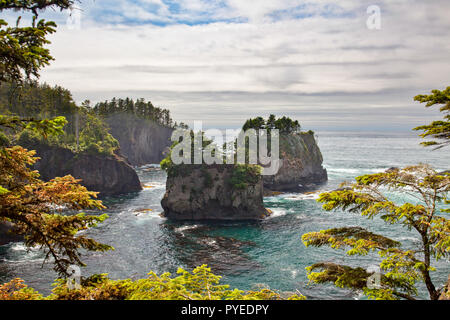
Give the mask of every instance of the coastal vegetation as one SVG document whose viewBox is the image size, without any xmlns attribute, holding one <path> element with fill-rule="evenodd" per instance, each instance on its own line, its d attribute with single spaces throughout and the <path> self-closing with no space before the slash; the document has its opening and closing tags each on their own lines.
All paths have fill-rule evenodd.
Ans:
<svg viewBox="0 0 450 320">
<path fill-rule="evenodd" d="M 28 286 L 20 279 L 15 279 L 8 283 L 0 285 L 0 300 L 284 300 L 305 300 L 304 296 L 299 293 L 280 293 L 266 288 L 259 291 L 245 291 L 237 289 L 231 290 L 229 285 L 220 283 L 221 276 L 214 275 L 206 265 L 202 265 L 189 272 L 179 267 L 176 277 L 168 273 L 158 275 L 153 272 L 149 273 L 147 278 L 136 280 L 110 280 L 106 274 L 94 275 L 81 281 L 81 288 L 69 290 L 66 280 L 60 279 L 56 281 L 52 294 L 46 297 Z"/>
<path fill-rule="evenodd" d="M 9 143 L 6 139 L 2 139 L 4 143 L 0 148 L 0 222 L 13 222 L 15 233 L 23 236 L 25 244 L 29 247 L 39 246 L 46 254 L 45 261 L 52 259 L 55 271 L 62 276 L 68 276 L 67 267 L 73 264 L 82 266 L 80 250 L 106 251 L 113 248 L 107 245 L 102 244 L 78 232 L 95 226 L 107 219 L 106 215 L 90 216 L 79 211 L 86 209 L 100 209 L 104 208 L 101 202 L 95 199 L 97 193 L 89 191 L 70 175 L 45 182 L 39 179 L 39 173 L 30 168 L 36 161 L 35 152 L 27 150 L 20 146 Z M 0 47 L 3 53 L 0 60 L 1 86 L 13 82 L 20 86 L 27 86 L 26 82 L 31 76 L 38 77 L 40 69 L 53 59 L 45 47 L 49 42 L 45 37 L 55 31 L 56 24 L 42 20 L 37 22 L 38 10 L 48 8 L 67 9 L 73 2 L 64 0 L 48 2 L 36 1 L 2 1 L 0 11 L 11 9 L 32 12 L 34 17 L 31 26 L 21 27 L 19 18 L 15 27 L 7 27 L 5 20 L 0 20 Z M 0 128 L 3 135 L 13 130 L 25 129 L 39 134 L 46 138 L 64 133 L 63 128 L 67 121 L 64 117 L 57 116 L 52 119 L 23 118 L 17 115 L 4 114 L 0 116 Z M 74 211 L 72 215 L 62 214 L 63 209 Z"/>
<path fill-rule="evenodd" d="M 93 111 L 97 114 L 104 117 L 119 113 L 125 113 L 134 115 L 139 118 L 153 121 L 153 122 L 163 126 L 172 128 L 178 126 L 178 124 L 174 122 L 170 115 L 170 110 L 156 107 L 149 101 L 147 102 L 142 98 L 135 101 L 129 98 L 121 99 L 114 98 L 110 101 L 100 102 L 93 107 Z"/>
<path fill-rule="evenodd" d="M 236 189 L 246 189 L 249 185 L 253 185 L 257 183 L 260 178 L 262 172 L 262 168 L 258 165 L 240 164 L 236 164 L 233 168 L 232 174 L 228 182 Z"/>
<path fill-rule="evenodd" d="M 304 234 L 301 239 L 306 246 L 328 246 L 334 249 L 346 249 L 346 255 L 366 255 L 372 252 L 377 252 L 382 260 L 378 265 L 378 271 L 332 263 L 320 262 L 307 267 L 309 281 L 315 283 L 332 283 L 338 287 L 362 291 L 371 299 L 403 299 L 414 300 L 418 297 L 417 282 L 423 282 L 431 300 L 438 300 L 448 289 L 446 285 L 440 288 L 433 282 L 431 274 L 435 269 L 432 262 L 448 258 L 450 254 L 450 227 L 449 210 L 450 172 L 437 173 L 430 165 L 419 164 L 401 169 L 393 168 L 384 172 L 356 177 L 354 184 L 343 183 L 340 189 L 330 192 L 322 193 L 317 201 L 323 203 L 324 211 L 333 211 L 340 210 L 351 213 L 358 213 L 369 219 L 380 218 L 387 224 L 397 224 L 408 230 L 413 230 L 419 238 L 420 246 L 416 248 L 403 247 L 401 243 L 358 227 L 337 228 Z M 417 95 L 415 101 L 427 102 L 427 107 L 437 104 L 443 104 L 439 111 L 445 112 L 444 121 L 437 121 L 425 126 L 418 127 L 413 130 L 424 130 L 422 137 L 430 136 L 438 140 L 421 143 L 426 146 L 435 146 L 439 148 L 447 146 L 450 140 L 450 124 L 449 120 L 450 102 L 450 87 L 443 91 L 433 90 L 431 95 Z M 405 197 L 412 202 L 395 200 L 396 195 Z M 370 281 L 378 277 L 375 285 Z"/>
<path fill-rule="evenodd" d="M 435 300 L 439 298 L 441 289 L 433 283 L 430 273 L 435 271 L 432 262 L 447 258 L 450 253 L 450 221 L 446 217 L 450 210 L 441 206 L 447 201 L 450 188 L 450 173 L 439 174 L 427 165 L 420 165 L 357 177 L 355 183 L 342 185 L 341 190 L 321 194 L 318 200 L 326 211 L 341 210 L 351 213 L 358 213 L 369 219 L 380 218 L 387 224 L 398 224 L 406 229 L 415 231 L 421 243 L 419 248 L 402 247 L 400 242 L 368 231 L 360 227 L 337 228 L 304 234 L 301 239 L 306 246 L 328 246 L 335 249 L 346 249 L 346 255 L 366 255 L 372 252 L 377 252 L 381 258 L 379 268 L 384 272 L 377 287 L 370 287 L 368 280 L 374 274 L 361 268 L 331 263 L 317 263 L 308 268 L 308 277 L 312 282 L 321 283 L 330 282 L 339 287 L 362 290 L 368 297 L 379 299 L 415 299 L 418 293 L 415 282 L 421 281 L 425 284 L 431 299 Z M 395 200 L 396 195 L 403 195 L 415 200 L 412 204 Z"/>
<path fill-rule="evenodd" d="M 448 87 L 444 90 L 432 90 L 432 94 L 428 95 L 418 95 L 413 99 L 421 103 L 426 103 L 426 107 L 431 107 L 435 105 L 441 105 L 440 110 L 444 115 L 444 119 L 439 121 L 435 121 L 430 124 L 421 126 L 414 128 L 414 130 L 419 131 L 424 131 L 420 136 L 424 138 L 429 137 L 436 139 L 431 141 L 423 142 L 422 145 L 427 146 L 433 146 L 437 149 L 441 148 L 450 144 L 450 87 Z"/>
<path fill-rule="evenodd" d="M 36 81 L 24 81 L 19 85 L 11 83 L 7 83 L 0 85 L 0 112 L 9 119 L 33 119 L 27 127 L 10 128 L 8 134 L 11 140 L 25 147 L 37 142 L 44 144 L 66 148 L 77 153 L 88 153 L 110 155 L 119 147 L 118 141 L 110 134 L 107 125 L 85 105 L 77 106 L 72 97 L 70 91 L 58 86 L 52 87 L 45 84 L 40 84 Z M 45 123 L 50 118 L 54 118 L 53 122 L 58 121 L 62 130 L 58 134 L 44 135 L 35 129 L 38 123 Z"/>
<path fill-rule="evenodd" d="M 275 115 L 271 114 L 267 120 L 260 116 L 255 118 L 251 118 L 246 121 L 243 126 L 243 130 L 245 131 L 249 129 L 253 129 L 257 130 L 264 129 L 268 130 L 268 132 L 273 129 L 277 129 L 282 134 L 286 134 L 297 133 L 301 131 L 301 126 L 298 120 L 292 120 L 291 118 L 284 116 L 277 119 Z"/>
</svg>

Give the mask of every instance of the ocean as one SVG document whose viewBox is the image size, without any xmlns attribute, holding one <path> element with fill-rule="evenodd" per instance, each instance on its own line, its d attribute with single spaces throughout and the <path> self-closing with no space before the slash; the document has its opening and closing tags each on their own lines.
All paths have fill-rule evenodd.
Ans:
<svg viewBox="0 0 450 320">
<path fill-rule="evenodd" d="M 317 137 L 330 181 L 308 194 L 286 194 L 265 198 L 265 205 L 275 213 L 262 222 L 190 223 L 174 223 L 160 217 L 161 208 L 160 201 L 165 191 L 166 175 L 155 164 L 136 168 L 142 183 L 146 186 L 142 192 L 104 199 L 109 220 L 87 233 L 98 241 L 114 246 L 115 250 L 104 253 L 85 253 L 84 261 L 88 266 L 82 269 L 83 277 L 96 273 L 108 273 L 112 279 L 135 279 L 144 277 L 151 270 L 157 273 L 170 272 L 175 274 L 178 266 L 190 270 L 199 265 L 206 264 L 228 284 L 233 288 L 246 289 L 256 289 L 267 287 L 285 292 L 300 292 L 310 299 L 364 299 L 361 293 L 326 285 L 308 284 L 305 267 L 317 262 L 326 261 L 368 268 L 380 260 L 377 254 L 348 257 L 344 251 L 327 248 L 306 248 L 301 241 L 302 234 L 329 228 L 347 226 L 360 226 L 402 242 L 404 247 L 418 247 L 418 235 L 399 226 L 385 224 L 379 219 L 369 220 L 356 214 L 340 212 L 326 213 L 316 201 L 320 192 L 331 190 L 359 175 L 383 171 L 389 168 L 426 163 L 441 171 L 450 169 L 450 148 L 434 150 L 422 147 L 416 133 L 386 132 L 318 132 Z M 43 254 L 37 249 L 27 250 L 23 243 L 13 243 L 0 247 L 0 282 L 6 282 L 16 277 L 23 278 L 28 285 L 45 294 L 50 293 L 56 275 L 50 263 L 42 266 Z M 438 271 L 433 273 L 433 279 L 438 287 L 445 282 L 450 272 L 450 262 L 442 260 L 434 264 Z M 419 286 L 420 298 L 427 298 L 427 293 L 423 286 Z"/>
</svg>

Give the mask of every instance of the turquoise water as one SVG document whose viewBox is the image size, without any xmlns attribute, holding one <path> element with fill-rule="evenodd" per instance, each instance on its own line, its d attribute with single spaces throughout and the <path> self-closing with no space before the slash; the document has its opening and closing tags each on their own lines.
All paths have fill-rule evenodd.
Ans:
<svg viewBox="0 0 450 320">
<path fill-rule="evenodd" d="M 401 241 L 408 247 L 418 246 L 417 235 L 397 226 L 386 225 L 377 220 L 367 220 L 357 215 L 339 212 L 326 214 L 315 201 L 319 192 L 334 189 L 342 182 L 358 175 L 380 171 L 388 168 L 416 164 L 420 162 L 429 163 L 439 170 L 450 170 L 450 148 L 434 151 L 419 146 L 420 141 L 414 134 L 392 133 L 358 133 L 324 132 L 317 136 L 324 158 L 324 165 L 330 174 L 328 183 L 319 187 L 316 193 L 307 195 L 297 194 L 285 194 L 264 199 L 266 206 L 275 212 L 273 216 L 261 222 L 217 223 L 172 223 L 158 216 L 161 211 L 160 200 L 165 192 L 165 173 L 151 166 L 138 167 L 138 173 L 143 183 L 152 188 L 145 188 L 142 192 L 105 200 L 110 218 L 99 227 L 88 232 L 94 238 L 114 246 L 116 250 L 105 253 L 86 253 L 84 260 L 88 266 L 81 271 L 85 276 L 95 273 L 109 273 L 111 278 L 143 278 L 148 271 L 163 272 L 175 272 L 178 267 L 191 269 L 198 265 L 207 264 L 218 274 L 223 275 L 223 281 L 241 289 L 259 288 L 263 285 L 275 289 L 292 292 L 298 290 L 311 299 L 351 299 L 362 298 L 358 293 L 336 288 L 330 285 L 308 285 L 305 267 L 318 261 L 329 261 L 367 268 L 379 259 L 376 254 L 363 257 L 347 257 L 344 252 L 323 248 L 305 248 L 299 237 L 307 232 L 342 226 L 361 225 L 371 230 Z M 28 252 L 21 242 L 0 247 L 0 282 L 8 281 L 14 277 L 22 277 L 30 286 L 49 294 L 55 274 L 49 265 L 42 266 L 42 253 L 34 248 Z M 433 274 L 437 285 L 443 284 L 450 272 L 450 265 L 446 260 L 435 264 L 439 271 Z M 426 293 L 422 287 L 421 294 L 426 299 Z M 138 212 L 143 209 L 153 209 L 151 211 Z"/>
</svg>

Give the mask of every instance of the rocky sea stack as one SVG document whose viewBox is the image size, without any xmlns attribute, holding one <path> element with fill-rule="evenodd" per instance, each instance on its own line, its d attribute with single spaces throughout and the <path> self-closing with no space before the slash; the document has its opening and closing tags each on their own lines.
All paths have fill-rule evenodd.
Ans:
<svg viewBox="0 0 450 320">
<path fill-rule="evenodd" d="M 263 206 L 263 184 L 259 166 L 239 165 L 203 165 L 177 165 L 168 170 L 168 175 L 165 194 L 161 203 L 164 210 L 163 216 L 173 220 L 259 220 L 266 217 L 271 213 Z"/>
<path fill-rule="evenodd" d="M 302 132 L 299 122 L 286 117 L 277 118 L 272 114 L 267 121 L 260 117 L 247 120 L 237 138 L 223 145 L 217 145 L 212 141 L 204 138 L 204 133 L 184 132 L 172 147 L 167 156 L 161 163 L 161 167 L 167 172 L 166 192 L 162 201 L 165 217 L 176 220 L 236 220 L 263 219 L 271 213 L 264 208 L 263 197 L 278 191 L 302 192 L 327 181 L 327 171 L 322 167 L 323 158 L 312 131 Z M 267 169 L 257 164 L 266 163 Z M 201 164 L 192 165 L 195 159 Z M 256 164 L 241 164 L 247 162 Z M 172 153 L 176 160 L 172 160 Z M 203 163 L 199 161 L 203 156 Z"/>
<path fill-rule="evenodd" d="M 299 192 L 307 190 L 318 184 L 326 182 L 328 178 L 326 169 L 322 167 L 323 158 L 320 150 L 318 146 L 313 132 L 304 132 L 285 134 L 280 134 L 280 151 L 281 167 L 276 175 L 268 176 L 264 176 L 264 188 L 268 191 L 284 191 Z"/>
<path fill-rule="evenodd" d="M 82 180 L 80 183 L 90 191 L 100 192 L 100 196 L 108 196 L 140 191 L 142 188 L 137 174 L 124 157 L 119 154 L 105 155 L 101 154 L 75 153 L 68 149 L 62 147 L 49 145 L 44 143 L 35 142 L 23 146 L 29 149 L 37 152 L 36 156 L 42 158 L 34 164 L 34 169 L 39 171 L 41 178 L 46 181 L 62 176 L 69 175 Z"/>
</svg>

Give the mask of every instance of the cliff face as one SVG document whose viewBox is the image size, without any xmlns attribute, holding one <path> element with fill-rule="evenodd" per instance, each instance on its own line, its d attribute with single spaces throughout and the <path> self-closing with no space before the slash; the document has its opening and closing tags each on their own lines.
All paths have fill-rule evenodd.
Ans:
<svg viewBox="0 0 450 320">
<path fill-rule="evenodd" d="M 245 187 L 233 185 L 232 179 L 235 172 L 235 165 L 180 165 L 176 167 L 176 172 L 169 172 L 166 187 L 166 192 L 161 203 L 164 210 L 163 215 L 169 219 L 178 220 L 257 220 L 262 219 L 269 214 L 268 210 L 263 207 L 263 185 L 261 176 L 258 175 L 244 182 Z"/>
<path fill-rule="evenodd" d="M 4 222 L 0 221 L 0 246 L 13 242 L 23 241 L 23 236 L 17 235 L 13 233 L 9 232 L 13 229 L 13 224 L 9 222 Z"/>
<path fill-rule="evenodd" d="M 109 155 L 75 154 L 70 150 L 63 148 L 35 142 L 31 144 L 23 146 L 31 150 L 36 150 L 37 156 L 41 158 L 34 166 L 34 169 L 38 170 L 41 175 L 41 179 L 47 181 L 59 176 L 71 175 L 76 178 L 82 180 L 80 183 L 90 191 L 100 192 L 100 196 L 117 195 L 132 192 L 136 192 L 142 190 L 141 184 L 137 175 L 133 168 L 127 163 L 126 159 L 119 155 Z"/>
<path fill-rule="evenodd" d="M 270 176 L 264 176 L 264 187 L 269 190 L 274 191 L 302 191 L 308 188 L 309 185 L 319 184 L 327 181 L 327 172 L 322 165 L 323 160 L 321 152 L 312 133 L 298 133 L 287 135 L 280 135 L 280 151 L 281 167 L 276 175 Z"/>
<path fill-rule="evenodd" d="M 121 113 L 108 116 L 105 120 L 110 128 L 110 133 L 119 141 L 122 153 L 129 161 L 134 166 L 138 166 L 151 163 L 158 163 L 164 158 L 163 154 L 166 149 L 172 145 L 170 140 L 173 129 L 159 125 L 149 120 L 140 119 L 133 115 Z"/>
</svg>

